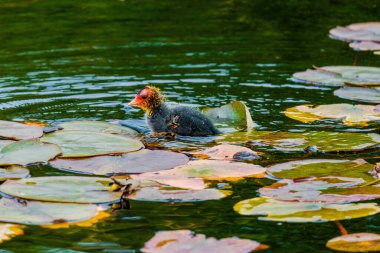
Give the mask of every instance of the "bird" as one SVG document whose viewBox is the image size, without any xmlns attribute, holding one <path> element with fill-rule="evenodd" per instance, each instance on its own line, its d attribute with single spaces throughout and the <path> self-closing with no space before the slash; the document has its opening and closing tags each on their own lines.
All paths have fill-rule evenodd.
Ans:
<svg viewBox="0 0 380 253">
<path fill-rule="evenodd" d="M 210 136 L 220 134 L 220 132 L 214 125 L 209 118 L 208 118 L 196 109 L 186 106 L 169 106 L 165 101 L 165 99 L 159 88 L 152 86 L 146 86 L 136 94 L 134 99 L 128 104 L 131 106 L 135 106 L 139 107 L 145 111 L 148 125 L 151 130 L 156 133 L 172 133 L 183 136 Z"/>
</svg>

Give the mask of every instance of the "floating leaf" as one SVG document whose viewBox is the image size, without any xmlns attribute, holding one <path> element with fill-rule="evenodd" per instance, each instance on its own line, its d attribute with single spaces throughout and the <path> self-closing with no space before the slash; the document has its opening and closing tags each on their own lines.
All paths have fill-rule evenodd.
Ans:
<svg viewBox="0 0 380 253">
<path fill-rule="evenodd" d="M 146 149 L 135 152 L 133 152 L 119 156 L 100 156 L 87 158 L 67 159 L 56 159 L 50 162 L 52 166 L 57 168 L 81 173 L 90 174 L 101 175 L 122 174 L 139 173 L 169 169 L 181 165 L 185 164 L 190 160 L 186 155 L 174 152 L 157 150 L 152 151 Z"/>
<path fill-rule="evenodd" d="M 327 177 L 331 176 L 335 177 L 360 178 L 366 181 L 372 181 L 375 179 L 368 172 L 375 166 L 368 163 L 361 159 L 349 161 L 351 160 L 320 159 L 307 159 L 303 160 L 293 161 L 274 165 L 267 167 L 267 173 L 272 176 L 277 178 L 294 179 L 308 177 Z"/>
<path fill-rule="evenodd" d="M 8 179 L 16 179 L 25 178 L 29 176 L 29 171 L 27 168 L 20 166 L 14 165 L 4 168 L 0 168 L 0 181 L 4 181 Z"/>
<path fill-rule="evenodd" d="M 287 117 L 307 123 L 315 121 L 320 119 L 327 118 L 338 119 L 343 120 L 343 123 L 350 126 L 357 125 L 366 126 L 368 121 L 376 120 L 380 120 L 380 111 L 377 110 L 376 106 L 366 105 L 335 104 L 328 105 L 321 105 L 317 106 L 307 105 L 302 105 L 286 109 L 285 114 Z"/>
<path fill-rule="evenodd" d="M 251 149 L 245 147 L 234 145 L 225 144 L 221 144 L 207 149 L 202 151 L 195 152 L 191 153 L 197 157 L 206 158 L 217 160 L 251 160 L 259 158 L 259 156 L 256 152 L 251 150 Z"/>
<path fill-rule="evenodd" d="M 52 177 L 36 177 L 17 180 L 8 180 L 0 186 L 0 191 L 6 194 L 20 198 L 32 200 L 73 203 L 106 203 L 119 200 L 122 194 L 122 191 L 110 191 L 110 187 L 114 182 L 108 178 L 92 177 L 66 176 L 54 176 Z"/>
<path fill-rule="evenodd" d="M 366 22 L 364 23 L 356 23 L 343 27 L 339 26 L 330 30 L 330 36 L 333 38 L 341 40 L 350 41 L 380 41 L 380 22 Z"/>
<path fill-rule="evenodd" d="M 1 243 L 5 241 L 10 240 L 14 237 L 19 235 L 23 235 L 24 233 L 24 231 L 22 230 L 20 225 L 10 224 L 0 224 L 0 243 Z"/>
<path fill-rule="evenodd" d="M 205 108 L 201 109 L 201 112 L 211 119 L 214 123 L 219 124 L 225 125 L 242 130 L 249 130 L 253 128 L 253 121 L 250 114 L 248 109 L 244 103 L 240 101 L 235 101 L 218 108 Z"/>
<path fill-rule="evenodd" d="M 0 151 L 6 146 L 12 143 L 15 143 L 15 141 L 9 140 L 0 140 Z"/>
<path fill-rule="evenodd" d="M 356 42 L 352 42 L 348 45 L 352 48 L 359 51 L 380 51 L 380 42 L 366 41 L 354 41 Z"/>
<path fill-rule="evenodd" d="M 60 123 L 58 126 L 63 128 L 64 130 L 73 131 L 71 130 L 90 132 L 108 133 L 109 134 L 134 135 L 138 134 L 138 132 L 130 128 L 107 122 L 97 121 L 88 121 L 84 120 L 86 121 L 73 121 Z"/>
<path fill-rule="evenodd" d="M 54 203 L 34 201 L 20 201 L 13 199 L 2 198 L 0 201 L 0 221 L 5 222 L 33 225 L 39 225 L 68 222 L 75 222 L 87 220 L 98 214 L 98 207 L 95 205 L 60 203 Z"/>
<path fill-rule="evenodd" d="M 353 151 L 357 151 L 372 147 L 380 143 L 380 135 L 372 133 L 361 133 L 339 132 L 311 131 L 303 133 L 289 132 L 250 131 L 252 132 L 243 132 L 233 133 L 220 137 L 219 142 L 244 143 L 249 142 L 254 145 L 261 146 L 268 146 L 281 151 L 304 151 L 314 146 L 317 151 L 326 152 Z"/>
<path fill-rule="evenodd" d="M 326 177 L 322 178 L 313 178 L 290 180 L 282 180 L 270 185 L 259 189 L 260 194 L 266 197 L 271 197 L 277 200 L 290 201 L 313 202 L 322 203 L 345 203 L 369 200 L 377 199 L 380 198 L 380 185 L 368 186 L 359 186 L 359 184 L 365 182 L 361 179 L 338 177 Z"/>
<path fill-rule="evenodd" d="M 166 202 L 192 202 L 212 200 L 217 200 L 228 196 L 232 194 L 232 191 L 213 189 L 202 189 L 198 190 L 190 189 L 181 189 L 166 187 L 145 187 L 136 191 L 127 197 L 127 198 L 135 200 L 143 201 Z"/>
<path fill-rule="evenodd" d="M 16 140 L 20 140 L 38 138 L 42 136 L 43 134 L 43 127 L 37 126 L 31 126 L 17 122 L 5 121 L 0 120 L 0 136 L 4 138 Z"/>
<path fill-rule="evenodd" d="M 331 204 L 299 202 L 281 201 L 266 197 L 260 197 L 241 201 L 234 206 L 235 211 L 242 215 L 258 215 L 263 216 L 258 218 L 262 220 L 278 221 L 291 222 L 321 222 L 341 220 L 364 217 L 380 212 L 380 207 L 375 203 L 343 204 Z"/>
<path fill-rule="evenodd" d="M 113 154 L 126 153 L 139 150 L 145 147 L 140 141 L 131 138 L 110 134 L 90 132 L 78 131 L 56 131 L 58 132 L 51 133 L 41 138 L 42 141 L 56 144 L 62 147 L 62 157 L 82 157 L 102 155 L 109 154 Z"/>
<path fill-rule="evenodd" d="M 51 229 L 55 229 L 68 228 L 71 226 L 86 227 L 90 227 L 92 226 L 101 220 L 106 218 L 111 216 L 110 215 L 108 212 L 103 211 L 99 211 L 97 215 L 87 220 L 75 222 L 62 222 L 45 225 L 42 225 L 42 227 Z"/>
<path fill-rule="evenodd" d="M 158 232 L 147 242 L 145 244 L 141 251 L 145 253 L 195 253 L 217 253 L 221 252 L 242 253 L 246 253 L 267 248 L 269 247 L 252 240 L 236 238 L 229 238 L 217 239 L 212 237 L 206 238 L 206 236 L 202 234 L 195 234 L 189 230 L 176 230 L 174 231 L 162 231 Z"/>
<path fill-rule="evenodd" d="M 380 85 L 380 68 L 375 67 L 355 66 L 326 66 L 322 67 L 319 67 L 312 70 L 310 69 L 304 72 L 298 72 L 292 75 L 296 80 L 318 85 L 330 85 L 341 86 L 347 83 L 359 86 L 363 86 Z"/>
<path fill-rule="evenodd" d="M 361 87 L 356 87 L 346 86 L 334 91 L 334 95 L 338 97 L 350 100 L 361 102 L 372 103 L 379 104 L 380 102 L 380 87 L 367 88 Z"/>
<path fill-rule="evenodd" d="M 196 161 L 190 161 L 188 164 L 174 168 L 175 169 L 161 171 L 144 173 L 139 175 L 133 175 L 132 178 L 136 180 L 149 181 L 155 181 L 159 183 L 173 186 L 181 188 L 189 188 L 188 184 L 183 185 L 183 182 L 188 182 L 182 179 L 191 179 L 196 178 L 210 180 L 238 180 L 245 177 L 253 177 L 260 178 L 264 176 L 266 169 L 258 165 L 236 162 L 212 160 L 198 160 Z"/>
<path fill-rule="evenodd" d="M 40 162 L 46 162 L 51 159 L 55 157 L 61 153 L 60 147 L 54 144 L 50 144 L 41 142 L 37 139 L 33 139 L 31 140 L 25 140 L 12 143 L 4 147 L 0 151 L 0 165 L 14 165 L 12 164 L 25 165 Z"/>
<path fill-rule="evenodd" d="M 349 234 L 336 237 L 332 239 L 327 242 L 326 247 L 330 248 L 330 249 L 338 251 L 351 252 L 366 252 L 373 251 L 380 252 L 380 235 L 372 233 L 355 233 L 353 234 Z"/>
</svg>

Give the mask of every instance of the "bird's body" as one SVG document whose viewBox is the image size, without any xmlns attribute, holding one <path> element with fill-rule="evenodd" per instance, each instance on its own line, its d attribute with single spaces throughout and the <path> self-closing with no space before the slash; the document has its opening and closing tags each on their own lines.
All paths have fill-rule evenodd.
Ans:
<svg viewBox="0 0 380 253">
<path fill-rule="evenodd" d="M 168 132 L 186 136 L 208 136 L 220 133 L 208 118 L 197 110 L 186 106 L 177 106 L 171 107 L 165 103 L 163 97 L 158 89 L 154 87 L 148 86 L 140 91 L 130 105 L 138 106 L 146 111 L 147 122 L 150 128 L 154 132 Z"/>
</svg>

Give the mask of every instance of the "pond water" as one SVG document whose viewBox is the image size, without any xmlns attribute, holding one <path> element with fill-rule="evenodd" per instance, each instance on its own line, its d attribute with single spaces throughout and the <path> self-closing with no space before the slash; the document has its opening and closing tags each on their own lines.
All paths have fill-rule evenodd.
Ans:
<svg viewBox="0 0 380 253">
<path fill-rule="evenodd" d="M 305 124 L 288 118 L 282 113 L 286 108 L 302 104 L 353 103 L 333 96 L 334 88 L 312 86 L 290 80 L 292 73 L 314 66 L 339 65 L 352 65 L 355 60 L 366 66 L 380 66 L 380 57 L 367 53 L 356 53 L 343 42 L 329 39 L 328 30 L 338 25 L 345 25 L 356 22 L 378 21 L 380 14 L 379 1 L 293 1 L 235 0 L 147 1 L 129 0 L 115 1 L 1 0 L 0 5 L 0 118 L 4 120 L 56 123 L 71 120 L 87 119 L 108 121 L 143 118 L 143 111 L 123 106 L 147 83 L 161 88 L 169 101 L 196 105 L 219 106 L 234 100 L 245 101 L 259 130 L 307 131 L 312 129 L 338 131 L 377 131 L 379 125 L 373 124 L 363 128 L 352 128 L 339 123 L 320 123 Z M 253 216 L 241 216 L 231 209 L 238 201 L 258 196 L 257 190 L 264 181 L 242 180 L 232 185 L 233 195 L 222 200 L 179 204 L 131 201 L 131 209 L 115 211 L 110 217 L 88 228 L 52 229 L 29 226 L 25 228 L 25 234 L 0 245 L 1 249 L 7 252 L 137 252 L 156 231 L 165 230 L 187 229 L 219 238 L 234 236 L 255 240 L 272 246 L 265 252 L 330 252 L 325 246 L 326 241 L 341 234 L 333 222 L 296 224 L 261 221 Z M 342 221 L 343 225 L 351 232 L 369 232 L 380 233 L 380 218 L 376 215 L 365 218 Z M 275 151 L 255 163 L 263 165 L 273 164 L 289 159 L 298 159 L 314 156 L 302 153 L 285 154 Z M 377 152 L 360 154 L 318 155 L 329 158 L 365 158 L 376 163 Z M 70 174 L 45 166 L 38 166 L 32 169 L 32 176 Z M 177 140 L 165 145 L 169 148 L 188 145 L 209 146 L 209 141 L 191 140 Z"/>
</svg>

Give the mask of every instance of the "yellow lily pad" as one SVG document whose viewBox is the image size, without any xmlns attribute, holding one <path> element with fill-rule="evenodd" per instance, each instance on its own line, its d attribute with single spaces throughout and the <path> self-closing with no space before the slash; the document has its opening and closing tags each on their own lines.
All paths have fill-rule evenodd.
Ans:
<svg viewBox="0 0 380 253">
<path fill-rule="evenodd" d="M 332 239 L 327 242 L 326 247 L 336 251 L 351 252 L 380 252 L 380 235 L 372 233 L 355 233 L 353 234 L 349 234 L 336 237 Z"/>
<path fill-rule="evenodd" d="M 11 240 L 13 237 L 25 234 L 20 225 L 12 224 L 0 224 L 0 243 L 5 242 L 3 241 Z"/>
</svg>

